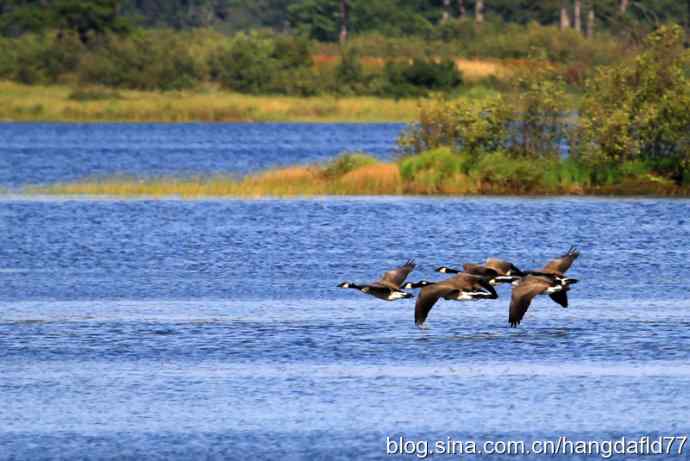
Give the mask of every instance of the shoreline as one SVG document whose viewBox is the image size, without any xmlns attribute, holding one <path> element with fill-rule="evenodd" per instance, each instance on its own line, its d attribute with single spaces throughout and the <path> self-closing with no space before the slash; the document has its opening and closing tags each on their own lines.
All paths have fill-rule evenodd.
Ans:
<svg viewBox="0 0 690 461">
<path fill-rule="evenodd" d="M 441 184 L 439 189 L 427 189 L 415 179 L 402 179 L 398 163 L 375 162 L 349 168 L 339 165 L 337 160 L 325 165 L 299 166 L 268 170 L 239 178 L 227 176 L 184 178 L 112 178 L 94 179 L 38 186 L 27 186 L 15 191 L 4 191 L 3 196 L 30 197 L 98 198 L 146 200 L 167 199 L 195 200 L 232 199 L 248 200 L 263 199 L 300 199 L 372 197 L 429 198 L 481 198 L 485 197 L 556 198 L 690 198 L 690 188 L 646 178 L 635 178 L 611 185 L 587 186 L 580 184 L 561 185 L 548 189 L 541 186 L 536 186 L 526 189 L 507 185 L 487 183 L 465 175 L 458 175 Z"/>
<path fill-rule="evenodd" d="M 356 200 L 393 200 L 398 199 L 421 200 L 435 200 L 476 199 L 497 200 L 501 199 L 512 200 L 548 200 L 552 199 L 613 200 L 661 200 L 690 200 L 690 190 L 686 193 L 673 195 L 609 194 L 546 194 L 542 195 L 530 194 L 476 194 L 454 195 L 423 195 L 417 194 L 383 195 L 326 195 L 242 196 L 221 196 L 201 195 L 195 196 L 165 195 L 161 196 L 149 195 L 135 195 L 131 196 L 115 195 L 66 194 L 11 192 L 0 192 L 0 202 L 7 201 L 81 201 L 85 202 L 96 201 L 112 202 L 129 201 L 191 201 L 210 201 L 277 201 Z"/>
</svg>

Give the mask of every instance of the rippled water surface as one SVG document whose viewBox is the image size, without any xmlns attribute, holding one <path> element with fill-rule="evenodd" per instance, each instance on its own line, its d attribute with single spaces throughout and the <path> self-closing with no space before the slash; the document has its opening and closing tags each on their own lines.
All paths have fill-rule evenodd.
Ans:
<svg viewBox="0 0 690 461">
<path fill-rule="evenodd" d="M 622 434 L 687 432 L 690 391 L 690 281 L 686 276 L 690 230 L 687 201 L 560 199 L 344 199 L 261 201 L 167 201 L 29 200 L 10 198 L 0 202 L 0 359 L 3 371 L 0 380 L 1 453 L 19 453 L 27 458 L 119 455 L 137 457 L 230 456 L 234 453 L 252 453 L 259 457 L 383 457 L 386 435 L 433 437 L 557 436 L 606 437 Z M 419 331 L 412 323 L 413 301 L 388 303 L 334 287 L 344 279 L 368 281 L 410 257 L 420 262 L 414 278 L 433 278 L 436 264 L 479 260 L 488 255 L 500 255 L 532 268 L 566 249 L 577 242 L 583 253 L 570 272 L 582 280 L 571 292 L 571 307 L 565 311 L 545 298 L 537 299 L 520 329 L 507 328 L 508 287 L 501 287 L 499 301 L 468 303 L 441 302 L 431 313 L 429 330 Z"/>
<path fill-rule="evenodd" d="M 381 198 L 290 200 L 126 201 L 5 196 L 0 201 L 0 459 L 385 459 L 387 436 L 421 439 L 532 440 L 539 438 L 608 439 L 623 436 L 686 435 L 690 430 L 690 282 L 687 273 L 690 236 L 690 201 L 649 199 L 461 199 Z M 431 312 L 428 330 L 418 330 L 413 323 L 414 301 L 385 302 L 335 286 L 343 280 L 369 281 L 411 257 L 419 263 L 411 279 L 435 279 L 434 267 L 501 256 L 525 268 L 538 267 L 575 243 L 583 252 L 569 273 L 581 280 L 570 293 L 570 307 L 564 310 L 545 297 L 537 298 L 519 329 L 508 329 L 509 287 L 499 286 L 500 300 L 469 303 L 441 301 Z"/>
<path fill-rule="evenodd" d="M 272 167 L 326 161 L 342 151 L 364 151 L 385 159 L 393 155 L 396 139 L 404 125 L 398 124 L 127 124 L 26 124 L 0 123 L 0 186 L 10 187 L 122 175 L 127 176 L 180 176 L 226 174 L 243 174 Z"/>
</svg>

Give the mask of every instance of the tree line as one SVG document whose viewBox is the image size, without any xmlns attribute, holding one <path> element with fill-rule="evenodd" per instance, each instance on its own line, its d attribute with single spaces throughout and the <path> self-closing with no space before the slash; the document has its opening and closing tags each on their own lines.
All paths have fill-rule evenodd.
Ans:
<svg viewBox="0 0 690 461">
<path fill-rule="evenodd" d="M 89 35 L 110 31 L 124 32 L 134 27 L 168 27 L 179 29 L 210 27 L 226 32 L 263 28 L 306 34 L 309 38 L 324 41 L 345 40 L 350 33 L 376 32 L 393 36 L 423 35 L 435 27 L 453 21 L 471 20 L 481 25 L 486 20 L 523 24 L 534 22 L 592 33 L 595 26 L 616 31 L 643 28 L 645 32 L 665 22 L 688 24 L 690 15 L 690 0 L 533 0 L 378 0 L 374 2 L 367 0 L 0 0 L 0 34 L 14 36 L 47 29 L 76 30 L 84 42 Z"/>
</svg>

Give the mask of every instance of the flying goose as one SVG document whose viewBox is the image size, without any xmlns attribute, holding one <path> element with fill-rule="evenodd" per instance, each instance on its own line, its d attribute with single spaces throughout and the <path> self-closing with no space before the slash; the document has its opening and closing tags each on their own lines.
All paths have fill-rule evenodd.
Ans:
<svg viewBox="0 0 690 461">
<path fill-rule="evenodd" d="M 509 321 L 512 328 L 519 325 L 534 297 L 541 294 L 548 294 L 553 301 L 565 308 L 569 307 L 567 293 L 573 284 L 578 283 L 577 279 L 567 277 L 563 274 L 568 270 L 580 254 L 575 247 L 571 247 L 565 254 L 548 262 L 543 269 L 536 271 L 527 271 L 526 276 L 521 279 L 513 289 L 509 313 Z"/>
<path fill-rule="evenodd" d="M 458 301 L 485 299 L 497 299 L 498 295 L 493 287 L 486 278 L 466 273 L 461 273 L 449 279 L 422 287 L 418 295 L 415 307 L 415 322 L 417 326 L 422 326 L 432 308 L 439 298 Z"/>
<path fill-rule="evenodd" d="M 548 294 L 552 300 L 565 308 L 568 306 L 567 292 L 569 289 L 569 284 L 563 284 L 557 278 L 546 275 L 527 275 L 512 289 L 511 301 L 509 311 L 509 320 L 511 327 L 516 327 L 520 324 L 532 301 L 537 295 Z"/>
<path fill-rule="evenodd" d="M 390 301 L 401 299 L 413 298 L 413 294 L 403 291 L 400 287 L 410 273 L 414 269 L 416 265 L 414 260 L 409 260 L 402 266 L 385 273 L 378 281 L 368 284 L 359 284 L 348 282 L 343 282 L 337 286 L 343 288 L 357 289 L 362 292 L 383 300 Z"/>
<path fill-rule="evenodd" d="M 488 277 L 492 285 L 503 283 L 513 283 L 517 281 L 525 274 L 513 264 L 504 260 L 496 258 L 488 258 L 483 265 L 467 263 L 463 265 L 463 271 L 470 274 Z M 463 272 L 446 266 L 442 266 L 436 269 L 436 272 L 457 274 Z"/>
<path fill-rule="evenodd" d="M 571 267 L 573 263 L 580 255 L 579 252 L 573 245 L 566 253 L 548 262 L 542 269 L 536 270 L 526 271 L 525 274 L 530 275 L 545 276 L 557 279 L 561 284 L 566 285 L 577 283 L 577 279 L 569 278 L 564 275 L 567 270 Z"/>
</svg>

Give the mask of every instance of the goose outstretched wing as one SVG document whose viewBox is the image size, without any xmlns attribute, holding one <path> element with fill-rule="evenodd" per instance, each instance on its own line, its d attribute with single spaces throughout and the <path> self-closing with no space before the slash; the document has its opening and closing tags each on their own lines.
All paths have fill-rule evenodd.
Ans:
<svg viewBox="0 0 690 461">
<path fill-rule="evenodd" d="M 518 285 L 513 288 L 511 297 L 511 301 L 509 311 L 509 320 L 511 327 L 515 327 L 520 324 L 534 297 L 546 291 L 551 285 L 548 279 L 534 276 L 528 276 L 521 281 Z"/>
<path fill-rule="evenodd" d="M 379 281 L 382 282 L 393 285 L 395 288 L 399 288 L 404 282 L 409 274 L 413 271 L 416 266 L 415 260 L 408 260 L 405 264 L 395 269 L 389 271 L 385 273 Z"/>
<path fill-rule="evenodd" d="M 419 326 L 423 324 L 428 316 L 431 310 L 440 297 L 448 297 L 459 294 L 460 289 L 452 285 L 445 283 L 438 283 L 436 284 L 426 286 L 421 289 L 418 295 L 415 306 L 415 324 Z"/>
<path fill-rule="evenodd" d="M 542 271 L 550 273 L 557 273 L 564 274 L 571 266 L 580 254 L 578 250 L 574 247 L 571 247 L 568 252 L 548 262 Z"/>
</svg>

